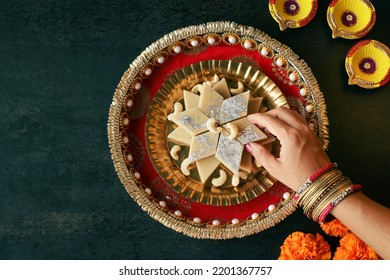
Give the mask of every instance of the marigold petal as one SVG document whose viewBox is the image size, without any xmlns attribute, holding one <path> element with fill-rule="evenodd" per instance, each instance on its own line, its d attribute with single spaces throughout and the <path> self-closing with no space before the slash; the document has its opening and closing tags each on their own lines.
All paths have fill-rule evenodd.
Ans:
<svg viewBox="0 0 390 280">
<path fill-rule="evenodd" d="M 322 229 L 326 234 L 331 236 L 340 237 L 345 236 L 348 232 L 349 234 L 349 229 L 337 219 L 335 219 L 331 221 L 320 225 Z"/>
<path fill-rule="evenodd" d="M 374 251 L 373 249 L 366 244 L 355 235 L 352 233 L 348 233 L 340 239 L 340 246 L 337 248 L 333 258 L 335 260 L 375 260 L 382 259 Z"/>
<path fill-rule="evenodd" d="M 323 236 L 317 233 L 315 236 L 313 234 L 300 232 L 294 232 L 287 237 L 281 247 L 281 252 L 279 260 L 329 260 L 331 257 L 330 245 L 324 240 Z"/>
</svg>

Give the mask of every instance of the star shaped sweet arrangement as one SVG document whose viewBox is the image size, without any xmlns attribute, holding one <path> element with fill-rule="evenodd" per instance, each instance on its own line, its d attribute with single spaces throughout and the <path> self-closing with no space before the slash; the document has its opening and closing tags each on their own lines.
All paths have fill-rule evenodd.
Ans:
<svg viewBox="0 0 390 280">
<path fill-rule="evenodd" d="M 193 168 L 197 168 L 201 182 L 204 184 L 219 166 L 219 176 L 211 179 L 212 187 L 238 186 L 241 179 L 246 179 L 254 170 L 258 171 L 260 166 L 256 163 L 252 157 L 244 148 L 247 143 L 257 142 L 270 147 L 275 138 L 271 135 L 267 135 L 247 119 L 247 115 L 268 109 L 262 103 L 263 97 L 253 97 L 250 91 L 245 89 L 243 84 L 239 81 L 237 88 L 230 88 L 225 78 L 220 79 L 216 74 L 212 80 L 196 85 L 189 91 L 183 90 L 184 105 L 178 101 L 174 105 L 174 112 L 168 115 L 168 120 L 173 122 L 178 126 L 168 136 L 168 140 L 177 144 L 171 148 L 171 156 L 178 161 L 182 145 L 190 147 L 188 155 L 180 164 L 181 170 L 184 175 L 189 176 Z M 228 177 L 232 179 L 228 183 Z"/>
</svg>

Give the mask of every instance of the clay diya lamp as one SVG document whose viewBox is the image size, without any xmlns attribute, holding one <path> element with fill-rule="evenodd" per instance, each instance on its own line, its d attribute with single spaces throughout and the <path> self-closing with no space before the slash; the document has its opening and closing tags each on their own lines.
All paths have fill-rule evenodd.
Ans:
<svg viewBox="0 0 390 280">
<path fill-rule="evenodd" d="M 345 66 L 349 78 L 348 83 L 350 85 L 357 85 L 364 88 L 370 89 L 379 87 L 387 83 L 390 79 L 390 49 L 382 43 L 375 40 L 365 40 L 357 43 L 350 49 L 346 57 Z"/>
<path fill-rule="evenodd" d="M 309 23 L 314 17 L 317 11 L 318 5 L 318 0 L 269 0 L 269 9 L 272 16 L 279 25 L 281 31 L 282 31 L 288 28 L 298 28 L 303 26 Z"/>
<path fill-rule="evenodd" d="M 372 29 L 376 21 L 376 14 L 375 9 L 371 2 L 367 0 L 332 0 L 328 7 L 327 14 L 327 21 L 332 31 L 332 37 L 336 38 L 340 37 L 348 39 L 354 39 L 363 37 Z"/>
</svg>

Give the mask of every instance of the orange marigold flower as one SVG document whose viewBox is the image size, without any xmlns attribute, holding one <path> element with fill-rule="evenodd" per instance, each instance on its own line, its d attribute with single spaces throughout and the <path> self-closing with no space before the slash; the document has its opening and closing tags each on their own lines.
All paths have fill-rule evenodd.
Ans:
<svg viewBox="0 0 390 280">
<path fill-rule="evenodd" d="M 349 234 L 349 229 L 337 219 L 332 220 L 332 221 L 322 224 L 321 225 L 322 230 L 327 234 L 331 236 L 340 237 L 345 236 L 348 232 Z"/>
<path fill-rule="evenodd" d="M 281 247 L 281 252 L 279 260 L 330 260 L 331 256 L 330 246 L 324 239 L 321 235 L 317 233 L 315 237 L 313 234 L 308 233 L 308 234 L 301 232 L 294 232 L 287 237 Z"/>
<path fill-rule="evenodd" d="M 333 258 L 335 260 L 376 260 L 381 259 L 373 250 L 373 249 L 366 244 L 355 235 L 352 233 L 348 233 L 340 239 L 340 246 L 337 248 Z"/>
</svg>

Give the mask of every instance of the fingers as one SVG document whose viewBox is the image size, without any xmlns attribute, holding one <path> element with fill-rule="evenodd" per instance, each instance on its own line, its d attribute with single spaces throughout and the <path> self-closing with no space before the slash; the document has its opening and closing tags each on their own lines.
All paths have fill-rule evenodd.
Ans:
<svg viewBox="0 0 390 280">
<path fill-rule="evenodd" d="M 266 114 L 257 113 L 255 114 L 249 115 L 248 114 L 247 119 L 252 122 L 259 126 L 260 128 L 264 128 L 274 135 L 280 140 L 285 139 L 288 135 L 289 125 L 285 122 L 281 120 L 276 117 Z"/>
<path fill-rule="evenodd" d="M 280 164 L 279 160 L 273 155 L 272 155 L 270 151 L 262 145 L 261 145 L 257 143 L 250 143 L 245 146 L 245 147 L 250 154 L 255 157 L 256 161 L 260 163 L 266 170 L 272 174 L 274 170 L 278 170 L 278 168 Z"/>
<path fill-rule="evenodd" d="M 300 129 L 302 126 L 307 126 L 307 123 L 299 113 L 293 110 L 290 110 L 284 107 L 278 107 L 278 108 L 268 111 L 262 115 L 272 116 L 271 117 L 278 119 L 282 121 L 289 126 Z M 255 123 L 257 123 L 256 119 L 260 114 L 261 113 L 257 113 L 248 116 L 248 119 Z M 259 122 L 265 122 L 264 121 L 264 120 L 259 120 Z M 262 126 L 261 123 L 258 123 L 258 125 Z"/>
<path fill-rule="evenodd" d="M 247 116 L 248 120 L 256 124 L 261 128 L 268 132 L 269 132 L 276 136 L 279 140 L 283 141 L 288 135 L 292 130 L 296 129 L 302 132 L 305 128 L 309 128 L 306 122 L 301 115 L 295 111 L 283 107 L 279 107 L 263 114 L 259 113 L 254 114 Z"/>
<path fill-rule="evenodd" d="M 293 110 L 290 110 L 284 107 L 279 107 L 277 108 L 264 113 L 270 116 L 272 116 L 281 120 L 288 124 L 290 126 L 295 128 L 299 128 L 303 125 L 307 125 L 306 121 L 303 118 L 299 113 Z"/>
</svg>

